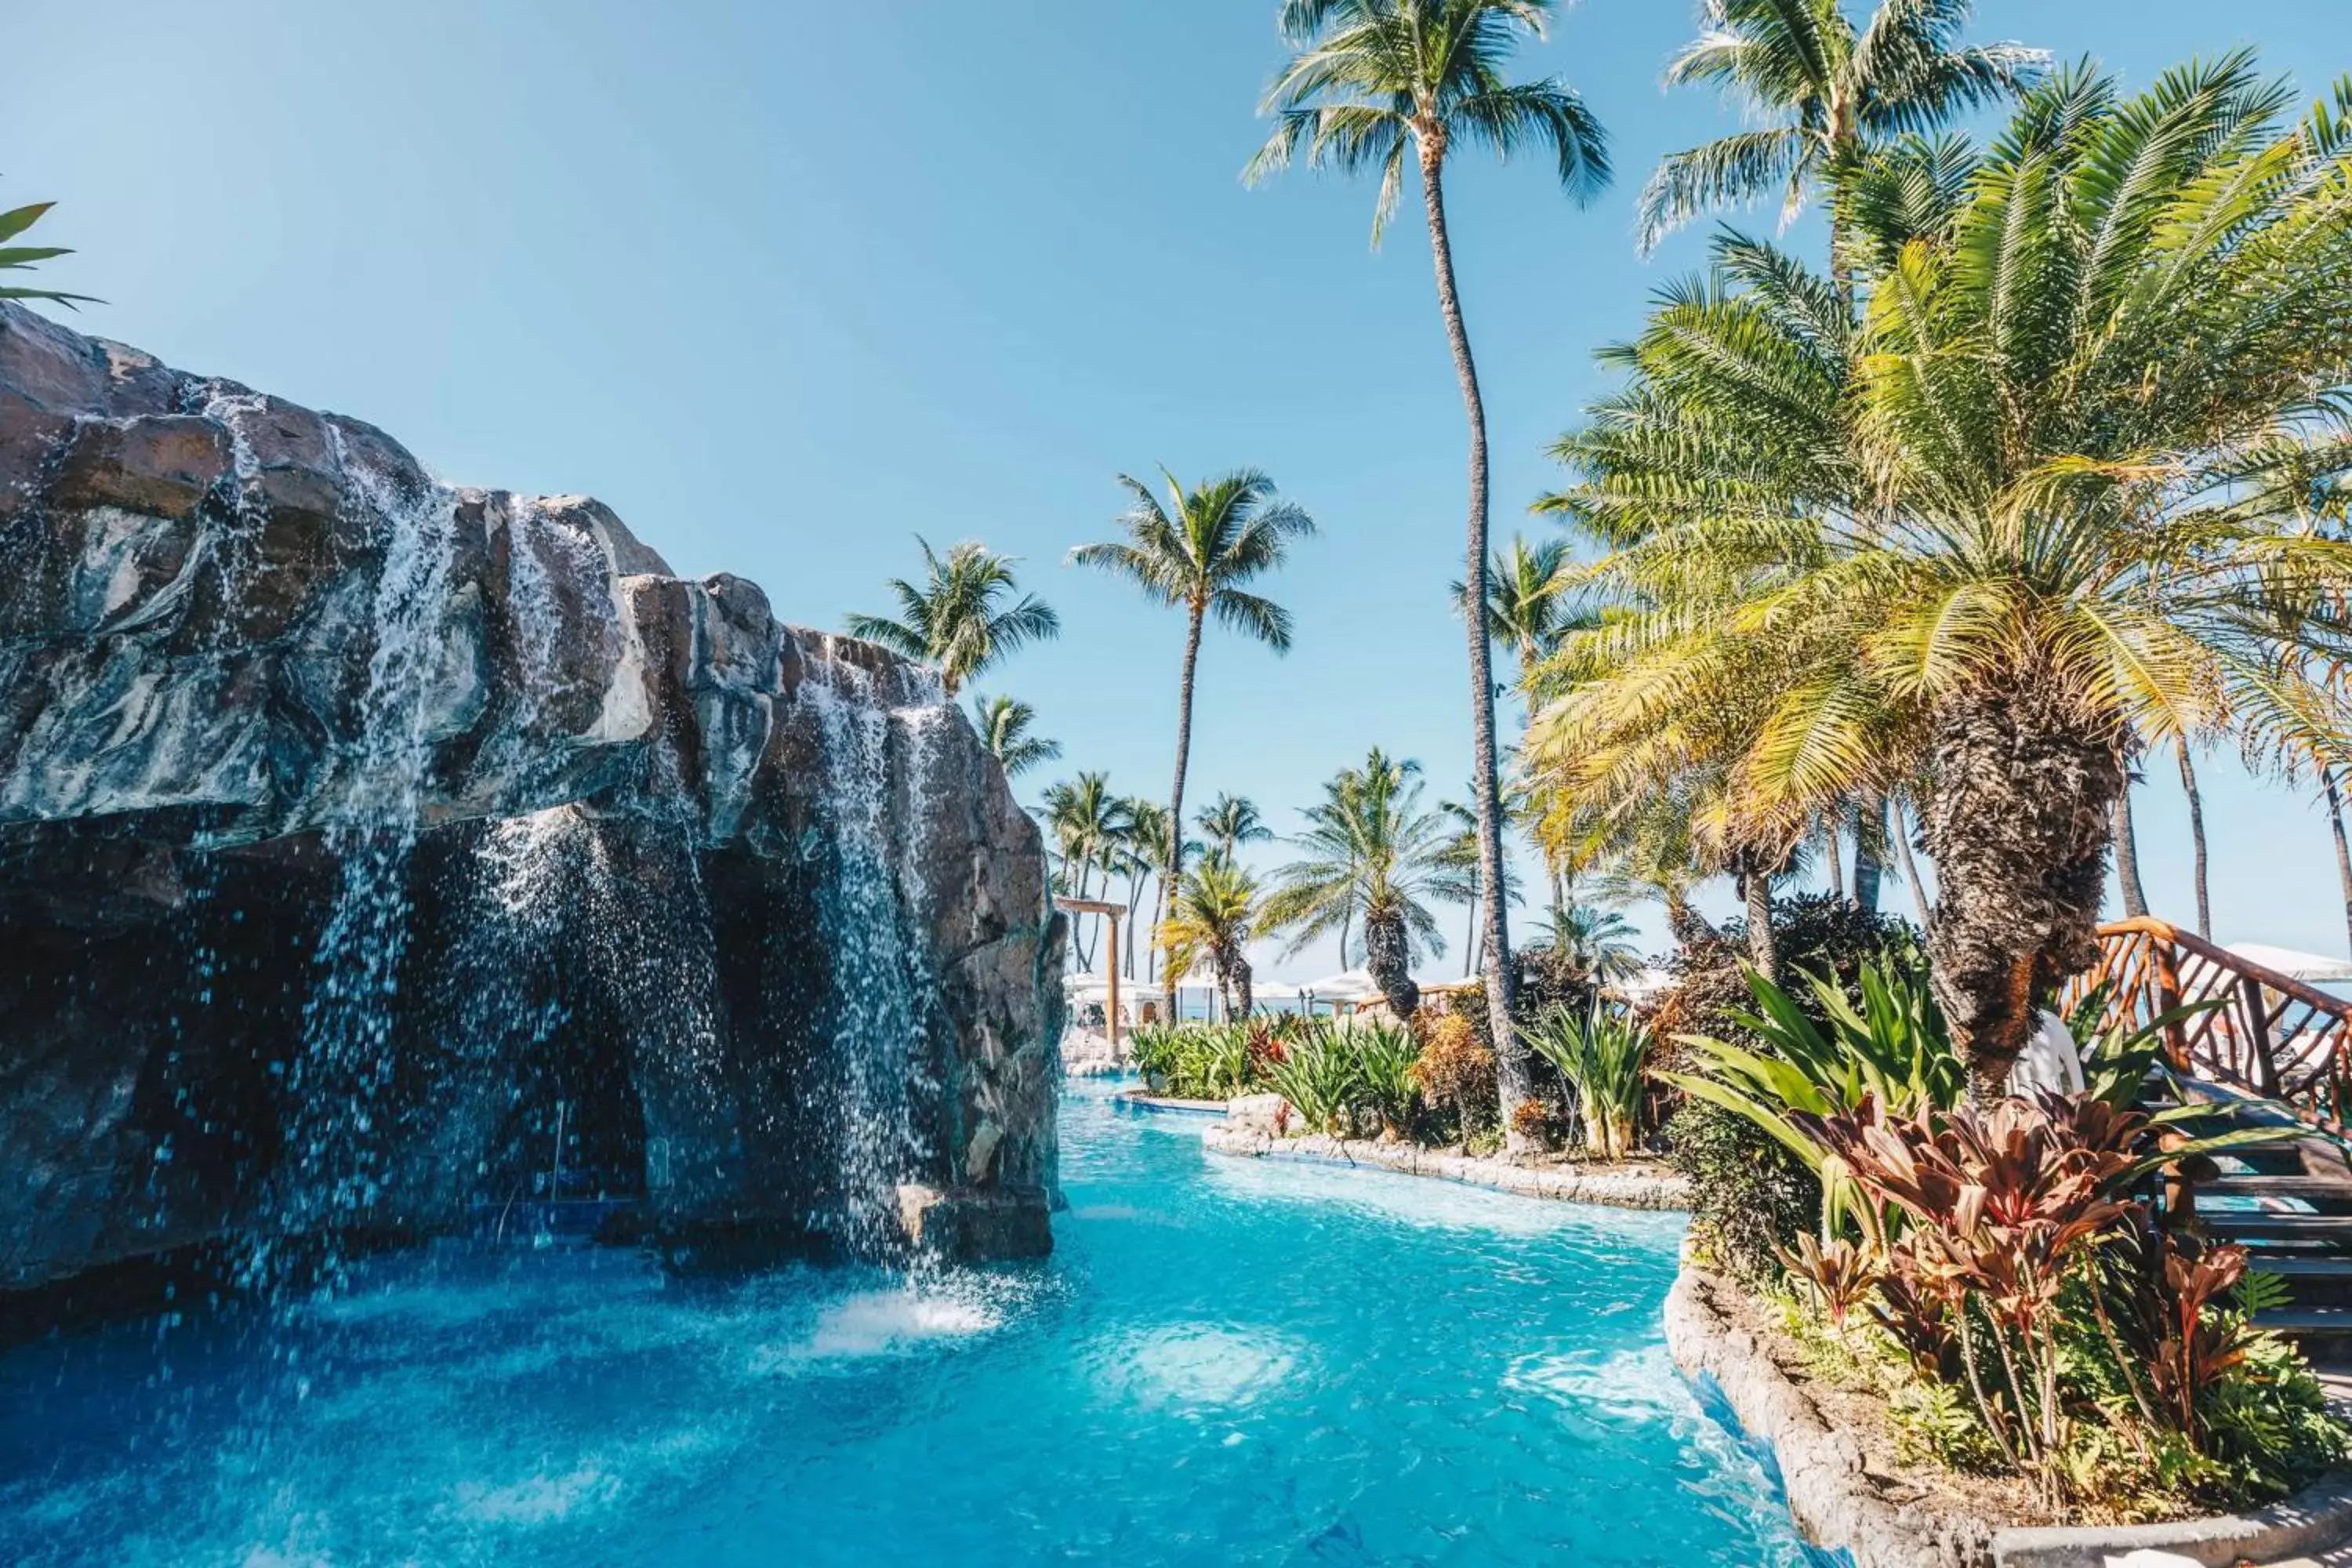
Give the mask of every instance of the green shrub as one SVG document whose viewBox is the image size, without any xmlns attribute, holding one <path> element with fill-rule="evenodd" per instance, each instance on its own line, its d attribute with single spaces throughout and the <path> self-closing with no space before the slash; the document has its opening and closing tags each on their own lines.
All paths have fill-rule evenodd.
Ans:
<svg viewBox="0 0 2352 1568">
<path fill-rule="evenodd" d="M 1497 1128 L 1497 1093 L 1494 1054 L 1479 1037 L 1472 1020 L 1449 1010 L 1437 1018 L 1423 1042 L 1412 1069 L 1413 1078 L 1443 1129 L 1451 1128 L 1466 1142 Z"/>
<path fill-rule="evenodd" d="M 1364 1110 L 1386 1133 L 1398 1138 L 1411 1136 L 1418 1118 L 1420 1085 L 1413 1070 L 1421 1050 L 1407 1029 L 1394 1024 L 1378 1023 L 1345 1031 L 1345 1037 L 1356 1058 Z"/>
<path fill-rule="evenodd" d="M 1354 1134 L 1359 1110 L 1366 1098 L 1357 1053 L 1337 1029 L 1320 1029 L 1289 1045 L 1286 1057 L 1270 1069 L 1273 1088 L 1284 1096 L 1309 1131 L 1344 1136 Z"/>
<path fill-rule="evenodd" d="M 1558 1006 L 1523 1034 L 1530 1048 L 1551 1064 L 1573 1090 L 1583 1126 L 1583 1146 L 1601 1158 L 1619 1161 L 1633 1150 L 1652 1041 L 1649 1030 L 1626 1008 L 1605 1005 L 1596 998 L 1582 1013 Z"/>
</svg>

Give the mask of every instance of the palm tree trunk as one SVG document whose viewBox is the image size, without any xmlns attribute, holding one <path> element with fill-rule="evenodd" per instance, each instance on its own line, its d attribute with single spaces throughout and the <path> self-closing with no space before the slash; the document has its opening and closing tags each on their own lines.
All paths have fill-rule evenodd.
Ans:
<svg viewBox="0 0 2352 1568">
<path fill-rule="evenodd" d="M 1182 873 L 1183 829 L 1183 792 L 1188 763 L 1197 659 L 1201 644 L 1205 605 L 1196 600 L 1191 606 L 1181 668 L 1179 722 L 1169 819 L 1169 845 L 1165 868 L 1161 874 L 1160 921 L 1171 920 Z M 1179 977 L 1171 967 L 1162 977 L 1164 1000 L 1171 1023 L 1175 1019 Z"/>
<path fill-rule="evenodd" d="M 1741 879 L 1746 910 L 1747 938 L 1752 964 L 1767 979 L 1778 982 L 1779 974 L 1777 942 L 1771 923 L 1770 878 L 1759 857 L 1748 855 Z"/>
<path fill-rule="evenodd" d="M 1826 845 L 1826 877 L 1829 892 L 1843 897 L 1845 892 L 1842 843 L 1843 810 L 1827 811 L 1822 816 Z"/>
<path fill-rule="evenodd" d="M 1339 970 L 1344 973 L 1350 968 L 1348 959 L 1349 942 L 1352 928 L 1353 910 L 1351 902 L 1344 911 L 1339 935 Z"/>
<path fill-rule="evenodd" d="M 1464 979 L 1467 980 L 1475 974 L 1478 948 L 1477 936 L 1480 914 L 1476 883 L 1474 876 L 1472 884 L 1468 927 L 1465 931 Z"/>
<path fill-rule="evenodd" d="M 1092 954 L 1084 939 L 1084 915 L 1073 914 L 1071 929 L 1073 943 L 1077 948 L 1081 973 L 1092 973 Z M 1092 868 L 1090 859 L 1080 858 L 1078 873 L 1074 898 L 1082 901 L 1087 898 L 1088 879 Z"/>
<path fill-rule="evenodd" d="M 1432 134 L 1419 139 L 1420 163 L 1439 302 L 1458 377 L 1469 428 L 1469 498 L 1464 579 L 1473 613 L 1466 615 L 1474 726 L 1474 766 L 1484 940 L 1483 960 L 1491 1038 L 1496 1062 L 1499 1110 L 1508 1146 L 1518 1152 L 1528 1142 L 1516 1129 L 1516 1112 L 1531 1092 L 1525 1051 L 1512 1026 L 1508 965 L 1509 951 L 1503 903 L 1505 889 L 1490 639 L 1484 612 L 1488 594 L 1488 460 L 1486 420 L 1475 367 L 1460 308 L 1444 211 L 1442 175 L 1444 142 Z"/>
<path fill-rule="evenodd" d="M 2124 787 L 2116 798 L 2113 812 L 2113 832 L 2116 869 L 2125 912 L 2127 917 L 2146 917 L 2149 912 L 2144 889 L 2139 877 L 2135 830 L 2130 804 L 2131 780 L 2126 771 Z"/>
<path fill-rule="evenodd" d="M 1865 913 L 1878 912 L 1883 870 L 1884 842 L 1886 831 L 1887 804 L 1885 795 L 1874 789 L 1865 789 L 1857 799 L 1853 895 L 1854 904 Z"/>
<path fill-rule="evenodd" d="M 2098 958 L 2097 929 L 2116 800 L 2127 783 L 2114 735 L 2085 734 L 2047 684 L 2028 672 L 2001 689 L 1949 704 L 1937 715 L 1930 763 L 1936 786 L 1925 804 L 1925 841 L 1937 868 L 1940 894 L 1928 941 L 1933 989 L 1970 1072 L 1971 1093 L 1987 1104 L 2006 1093 L 2011 1068 L 2035 1026 L 2037 1006 Z"/>
<path fill-rule="evenodd" d="M 2189 743 L 2185 735 L 2179 742 L 2177 752 L 2182 784 L 2189 809 L 2193 855 L 2193 884 L 2198 933 L 2210 940 L 2212 932 L 2208 873 L 2208 846 L 2202 815 L 2200 795 L 2189 751 Z"/>
<path fill-rule="evenodd" d="M 1928 899 L 1913 851 L 1908 814 L 1898 802 L 1893 808 L 1893 836 L 1903 876 L 1910 886 L 1922 931 L 1931 930 L 1934 922 L 1934 910 Z"/>
<path fill-rule="evenodd" d="M 2348 847 L 2339 793 L 2332 770 L 2322 769 L 2322 775 L 2325 795 L 2331 824 L 2341 887 L 2344 892 L 2348 942 L 2352 942 L 2352 847 Z"/>
</svg>

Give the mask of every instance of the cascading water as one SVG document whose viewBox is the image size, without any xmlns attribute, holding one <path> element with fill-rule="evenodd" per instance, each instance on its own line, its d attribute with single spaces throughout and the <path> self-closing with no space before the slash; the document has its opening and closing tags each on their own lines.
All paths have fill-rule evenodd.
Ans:
<svg viewBox="0 0 2352 1568">
<path fill-rule="evenodd" d="M 338 866 L 338 886 L 314 957 L 316 984 L 304 1011 L 301 1047 L 286 1072 L 289 1117 L 278 1211 L 297 1229 L 324 1234 L 363 1218 L 380 1191 L 375 1100 L 388 1081 L 400 962 L 409 936 L 408 864 L 419 833 L 433 735 L 431 703 L 440 677 L 457 518 L 456 496 L 444 486 L 406 484 L 360 459 L 330 425 L 329 439 L 349 495 L 388 525 L 384 557 L 370 608 L 374 641 L 361 702 L 359 733 L 334 773 L 339 791 L 330 805 L 323 837 Z"/>
<path fill-rule="evenodd" d="M 871 676 L 855 666 L 836 660 L 831 667 L 844 691 L 818 680 L 807 689 L 817 715 L 824 759 L 824 812 L 833 833 L 836 865 L 819 903 L 819 920 L 831 959 L 833 1005 L 838 1046 L 835 1090 L 842 1140 L 843 1222 L 855 1244 L 873 1236 L 921 1152 L 911 1112 L 915 1099 L 936 1089 L 925 1046 L 926 1024 L 909 1005 L 913 943 L 920 940 L 903 919 L 899 889 L 914 902 L 924 850 L 919 809 L 898 846 L 899 888 L 893 889 L 894 857 L 885 830 L 891 787 L 891 731 L 903 731 L 911 787 L 919 790 L 927 728 L 944 702 L 887 710 L 877 701 Z"/>
</svg>

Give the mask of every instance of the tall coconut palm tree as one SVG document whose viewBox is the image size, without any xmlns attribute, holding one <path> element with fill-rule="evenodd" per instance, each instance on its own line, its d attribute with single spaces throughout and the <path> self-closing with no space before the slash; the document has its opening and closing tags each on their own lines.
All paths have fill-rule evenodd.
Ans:
<svg viewBox="0 0 2352 1568">
<path fill-rule="evenodd" d="M 1215 973 L 1229 1017 L 1246 1017 L 1253 1006 L 1252 969 L 1244 952 L 1260 919 L 1257 883 L 1248 872 L 1227 859 L 1211 857 L 1185 874 L 1168 921 L 1160 928 L 1159 944 L 1166 955 L 1168 971 L 1180 978 L 1205 962 Z"/>
<path fill-rule="evenodd" d="M 1250 799 L 1223 792 L 1195 816 L 1195 825 L 1203 836 L 1210 851 L 1231 862 L 1242 846 L 1272 840 L 1274 833 L 1263 821 L 1257 807 Z"/>
<path fill-rule="evenodd" d="M 1125 802 L 1126 820 L 1117 837 L 1120 873 L 1128 878 L 1127 921 L 1132 931 L 1139 910 L 1146 906 L 1145 894 L 1165 876 L 1169 842 L 1166 807 L 1139 797 L 1130 797 Z M 1126 949 L 1129 976 L 1134 974 L 1139 947 L 1143 950 L 1142 963 L 1148 971 L 1155 966 L 1157 950 L 1146 940 L 1130 941 Z M 1157 907 L 1156 893 L 1151 907 Z"/>
<path fill-rule="evenodd" d="M 1314 535 L 1317 527 L 1304 509 L 1277 497 L 1272 479 L 1256 470 L 1240 469 L 1187 489 L 1163 468 L 1168 495 L 1167 507 L 1139 480 L 1121 475 L 1118 481 L 1131 493 L 1135 504 L 1118 520 L 1125 539 L 1077 546 L 1068 556 L 1073 563 L 1095 566 L 1128 579 L 1154 599 L 1184 611 L 1187 633 L 1181 662 L 1174 776 L 1169 806 L 1169 854 L 1161 881 L 1169 908 L 1183 878 L 1183 796 L 1189 757 L 1197 663 L 1204 624 L 1213 616 L 1229 628 L 1285 654 L 1291 645 L 1291 617 L 1281 605 L 1243 586 L 1283 565 L 1293 542 Z M 1164 981 L 1164 1003 L 1173 1017 L 1180 971 L 1171 970 Z"/>
<path fill-rule="evenodd" d="M 1510 651 L 1517 665 L 1519 683 L 1526 688 L 1565 629 L 1577 621 L 1575 607 L 1564 588 L 1570 558 L 1567 541 L 1556 538 L 1532 544 L 1516 534 L 1506 546 L 1494 552 L 1488 564 L 1486 619 L 1490 637 Z M 1468 602 L 1468 586 L 1457 581 L 1450 585 L 1458 613 Z"/>
<path fill-rule="evenodd" d="M 1603 631 L 1568 638 L 1560 658 L 1575 685 L 1541 720 L 1536 764 L 1575 783 L 1630 780 L 1703 756 L 1727 772 L 1735 822 L 1769 830 L 1873 783 L 1924 783 L 1925 831 L 1941 895 L 1928 940 L 1937 996 L 1982 1096 L 2000 1093 L 2042 1001 L 2091 962 L 2124 741 L 2214 731 L 2259 746 L 2304 736 L 2343 756 L 2352 719 L 2338 690 L 2305 672 L 2351 654 L 2352 544 L 2313 535 L 2247 493 L 2248 468 L 2279 440 L 2339 440 L 2352 360 L 2352 133 L 2332 110 L 2284 125 L 2290 93 L 2239 55 L 2173 71 L 2133 100 L 2085 69 L 2037 87 L 1972 176 L 1948 228 L 1895 247 L 1886 269 L 1865 274 L 1864 325 L 1852 335 L 1838 288 L 1769 246 L 1724 241 L 1716 279 L 1673 290 L 1640 340 L 1616 356 L 1631 382 L 1559 449 L 1580 474 L 1572 511 L 1605 551 L 1590 584 L 1627 606 Z"/>
<path fill-rule="evenodd" d="M 1666 158 L 1646 185 L 1639 201 L 1638 244 L 1645 255 L 1667 234 L 1701 215 L 1780 195 L 1784 223 L 1793 219 L 1818 191 L 1853 173 L 1873 147 L 1902 135 L 1926 135 L 1969 111 L 2015 95 L 2047 70 L 2050 55 L 2015 43 L 1968 47 L 1959 40 L 1973 8 L 1972 0 L 1881 0 L 1866 26 L 1857 28 L 1846 16 L 1843 0 L 1703 0 L 1700 34 L 1669 63 L 1666 84 L 1719 86 L 1741 110 L 1749 128 Z"/>
<path fill-rule="evenodd" d="M 68 247 L 8 246 L 6 242 L 16 239 L 51 210 L 55 203 L 44 202 L 22 205 L 0 214 L 0 271 L 29 270 L 43 261 L 74 253 Z M 63 305 L 76 310 L 79 302 L 101 302 L 89 296 L 21 285 L 0 285 L 0 300 L 37 300 Z"/>
<path fill-rule="evenodd" d="M 2340 795 L 2334 769 L 2321 769 L 2324 797 L 2329 817 L 2347 921 L 2347 943 L 2352 943 L 2352 845 L 2348 845 Z"/>
<path fill-rule="evenodd" d="M 2119 763 L 2123 770 L 2123 784 L 2116 795 L 2111 814 L 2115 867 L 2122 907 L 2126 917 L 2144 917 L 2150 913 L 2139 872 L 2136 829 L 2131 801 L 2131 790 L 2139 780 L 2138 771 L 2126 761 Z"/>
<path fill-rule="evenodd" d="M 1083 900 L 1094 891 L 1090 878 L 1099 871 L 1107 883 L 1115 871 L 1117 850 L 1128 820 L 1128 803 L 1110 789 L 1106 773 L 1083 771 L 1072 781 L 1051 784 L 1045 794 L 1042 814 L 1046 830 L 1057 847 L 1067 893 Z M 1077 952 L 1081 968 L 1091 972 L 1095 944 L 1080 942 Z M 1083 920 L 1074 925 L 1074 934 L 1082 935 L 1086 928 Z M 1101 918 L 1094 918 L 1097 942 L 1099 939 Z"/>
<path fill-rule="evenodd" d="M 2210 939 L 2212 931 L 2210 897 L 2208 845 L 2202 810 L 2201 795 L 2190 756 L 2191 738 L 2185 734 L 2177 739 L 2175 748 L 2182 787 L 2188 808 L 2192 848 L 2192 883 L 2198 933 Z"/>
<path fill-rule="evenodd" d="M 975 727 L 988 751 L 998 760 L 1007 778 L 1014 778 L 1038 765 L 1060 758 L 1062 749 L 1058 742 L 1030 734 L 1037 718 L 1033 705 L 1009 697 L 975 696 L 972 711 Z"/>
<path fill-rule="evenodd" d="M 993 552 L 977 542 L 959 542 L 941 557 L 921 536 L 916 536 L 926 563 L 922 584 L 892 578 L 887 585 L 901 606 L 899 620 L 856 613 L 846 622 L 851 636 L 879 644 L 909 659 L 929 663 L 939 670 L 949 696 L 954 697 L 964 683 L 1027 643 L 1050 639 L 1059 634 L 1059 619 L 1051 607 L 1032 595 L 1019 595 L 1013 557 Z"/>
<path fill-rule="evenodd" d="M 1246 171 L 1254 183 L 1304 156 L 1311 166 L 1380 173 L 1371 237 L 1377 247 L 1402 193 L 1409 157 L 1418 169 L 1440 307 L 1469 426 L 1465 582 L 1468 604 L 1487 603 L 1489 462 L 1483 396 L 1459 299 L 1444 199 L 1444 172 L 1450 153 L 1466 143 L 1507 158 L 1518 151 L 1549 150 L 1563 191 L 1580 205 L 1597 194 L 1611 177 L 1605 133 L 1579 94 L 1556 78 L 1514 84 L 1504 68 L 1521 42 L 1541 38 L 1554 7 L 1550 0 L 1283 0 L 1280 26 L 1298 50 L 1273 83 L 1261 108 L 1276 115 L 1276 130 Z M 1511 1023 L 1509 949 L 1503 901 L 1503 810 L 1496 757 L 1490 638 L 1482 616 L 1467 616 L 1467 627 L 1482 878 L 1486 989 L 1497 1068 L 1501 1119 L 1516 1149 L 1524 1145 L 1514 1114 L 1530 1092 L 1527 1058 Z"/>
<path fill-rule="evenodd" d="M 1292 840 L 1301 856 L 1275 872 L 1276 889 L 1264 911 L 1264 927 L 1288 935 L 1290 953 L 1360 919 L 1365 966 L 1399 1017 L 1411 1016 L 1420 998 L 1410 970 L 1417 956 L 1443 954 L 1444 944 L 1430 903 L 1460 901 L 1468 894 L 1464 879 L 1447 855 L 1448 837 L 1442 815 L 1422 808 L 1423 782 L 1418 763 L 1391 760 L 1375 747 L 1360 768 L 1344 769 L 1325 785 L 1325 799 L 1307 811 L 1307 830 Z"/>
</svg>

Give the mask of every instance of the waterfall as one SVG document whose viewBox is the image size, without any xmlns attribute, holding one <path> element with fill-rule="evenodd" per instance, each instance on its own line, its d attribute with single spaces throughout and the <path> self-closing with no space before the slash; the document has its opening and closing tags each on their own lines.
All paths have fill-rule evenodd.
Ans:
<svg viewBox="0 0 2352 1568">
<path fill-rule="evenodd" d="M 350 497 L 389 526 L 384 556 L 370 608 L 374 641 L 360 703 L 358 733 L 335 768 L 323 837 L 337 864 L 338 883 L 312 962 L 317 982 L 304 1011 L 301 1047 L 286 1076 L 289 1107 L 280 1212 L 295 1217 L 299 1228 L 326 1227 L 363 1218 L 379 1194 L 377 1099 L 389 1081 L 395 994 L 409 931 L 408 863 L 418 835 L 433 738 L 431 703 L 441 665 L 457 521 L 455 495 L 444 487 L 396 479 L 360 461 L 330 425 L 330 440 Z"/>
<path fill-rule="evenodd" d="M 854 1241 L 872 1237 L 894 1211 L 897 1186 L 919 1169 L 924 1143 L 913 1119 L 914 1105 L 939 1088 L 929 1060 L 929 1019 L 918 1016 L 911 1001 L 922 936 L 918 901 L 928 844 L 922 802 L 936 724 L 948 714 L 935 677 L 919 675 L 918 703 L 885 708 L 872 675 L 846 661 L 828 660 L 825 673 L 803 689 L 816 714 L 824 762 L 822 809 L 837 860 L 819 901 L 819 922 L 830 961 L 836 1106 L 841 1129 L 844 1221 Z M 892 731 L 898 731 L 909 809 L 892 843 Z"/>
</svg>

